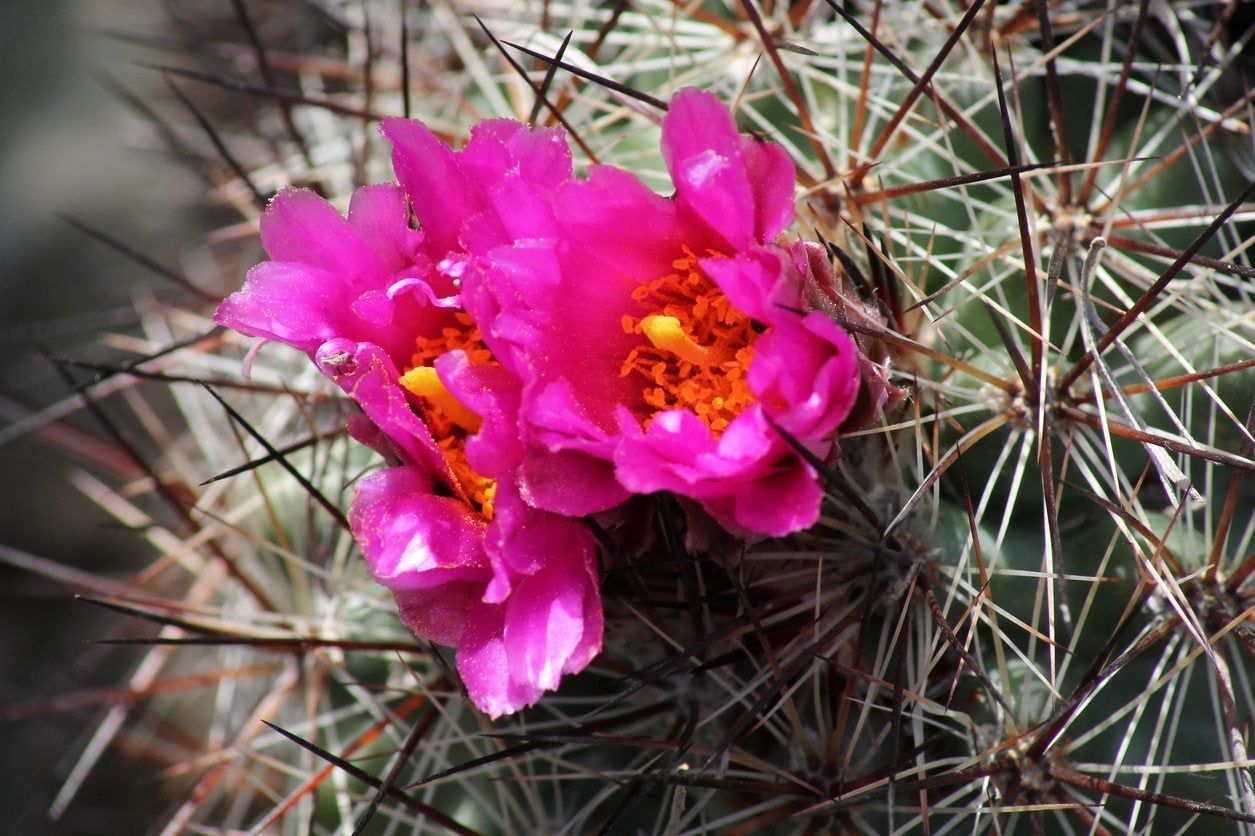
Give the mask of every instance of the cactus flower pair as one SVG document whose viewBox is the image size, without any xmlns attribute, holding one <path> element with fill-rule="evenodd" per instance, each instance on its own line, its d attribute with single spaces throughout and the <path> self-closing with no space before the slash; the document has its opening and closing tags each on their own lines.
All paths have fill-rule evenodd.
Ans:
<svg viewBox="0 0 1255 836">
<path fill-rule="evenodd" d="M 523 708 L 587 665 L 602 647 L 602 613 L 595 545 L 582 517 L 612 511 L 632 495 L 668 491 L 692 499 L 729 530 L 746 536 L 783 535 L 814 524 L 822 495 L 813 471 L 783 437 L 781 429 L 822 459 L 832 453 L 835 433 L 859 394 L 859 357 L 841 327 L 806 303 L 808 283 L 825 281 L 808 245 L 772 243 L 793 219 L 794 166 L 780 147 L 739 135 L 728 110 L 710 94 L 685 89 L 676 94 L 662 125 L 662 153 L 676 188 L 674 198 L 659 197 L 621 168 L 594 165 L 586 179 L 575 179 L 564 133 L 499 119 L 479 124 L 462 150 L 453 152 L 418 121 L 384 120 L 399 185 L 367 186 L 354 193 L 347 219 L 310 191 L 288 189 L 277 196 L 262 218 L 262 239 L 270 258 L 250 271 L 244 287 L 221 304 L 216 320 L 241 332 L 301 348 L 359 405 L 365 418 L 352 426 L 356 438 L 382 452 L 392 465 L 361 480 L 352 504 L 350 525 L 376 580 L 393 591 L 402 618 L 416 635 L 457 648 L 457 665 L 474 705 L 494 717 Z"/>
</svg>

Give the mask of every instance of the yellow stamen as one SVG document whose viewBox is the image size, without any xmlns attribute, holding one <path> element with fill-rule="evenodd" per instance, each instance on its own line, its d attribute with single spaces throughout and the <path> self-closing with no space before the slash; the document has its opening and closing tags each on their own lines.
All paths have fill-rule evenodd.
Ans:
<svg viewBox="0 0 1255 836">
<path fill-rule="evenodd" d="M 658 410 L 679 408 L 693 411 L 718 435 L 755 399 L 746 378 L 756 336 L 751 319 L 735 308 L 698 266 L 698 257 L 686 247 L 683 256 L 672 263 L 676 272 L 642 285 L 631 294 L 633 299 L 651 312 L 641 317 L 623 316 L 621 325 L 625 333 L 642 335 L 648 343 L 632 349 L 620 368 L 623 378 L 636 373 L 646 379 L 642 394 L 645 404 Z"/>
<path fill-rule="evenodd" d="M 665 352 L 669 352 L 682 360 L 697 365 L 704 366 L 714 363 L 713 352 L 696 344 L 684 331 L 680 318 L 661 314 L 651 314 L 640 320 L 640 329 L 654 347 Z"/>
<path fill-rule="evenodd" d="M 455 398 L 440 379 L 433 365 L 437 357 L 454 350 L 463 350 L 473 364 L 487 364 L 495 362 L 491 353 L 483 343 L 478 329 L 465 313 L 457 313 L 454 325 L 443 328 L 437 337 L 420 336 L 416 340 L 416 352 L 411 359 L 411 365 L 400 378 L 400 383 L 422 401 L 426 423 L 454 478 L 472 504 L 488 521 L 494 517 L 493 500 L 497 486 L 495 480 L 482 476 L 470 466 L 466 453 L 467 436 L 478 431 L 483 420 Z"/>
<path fill-rule="evenodd" d="M 401 384 L 412 393 L 426 399 L 460 428 L 469 433 L 477 432 L 482 424 L 482 419 L 456 399 L 440 379 L 435 369 L 429 365 L 410 369 L 400 379 Z"/>
</svg>

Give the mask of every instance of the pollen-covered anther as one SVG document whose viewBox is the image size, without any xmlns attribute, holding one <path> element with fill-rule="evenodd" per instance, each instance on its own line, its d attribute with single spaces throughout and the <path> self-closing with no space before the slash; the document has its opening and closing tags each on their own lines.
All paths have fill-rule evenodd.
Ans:
<svg viewBox="0 0 1255 836">
<path fill-rule="evenodd" d="M 685 256 L 672 262 L 676 272 L 642 285 L 631 294 L 634 301 L 653 311 L 640 317 L 624 316 L 621 321 L 624 332 L 644 336 L 645 343 L 631 350 L 621 367 L 621 377 L 637 374 L 646 379 L 642 394 L 645 404 L 655 410 L 688 409 L 701 418 L 715 433 L 721 433 L 754 399 L 745 375 L 753 355 L 753 343 L 757 335 L 749 318 L 734 307 L 714 283 L 699 269 L 697 256 L 686 247 Z"/>
</svg>

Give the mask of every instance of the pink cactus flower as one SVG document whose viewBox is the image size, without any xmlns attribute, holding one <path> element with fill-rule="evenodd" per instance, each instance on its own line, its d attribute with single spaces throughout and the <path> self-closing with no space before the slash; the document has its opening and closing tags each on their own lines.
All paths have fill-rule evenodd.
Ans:
<svg viewBox="0 0 1255 836">
<path fill-rule="evenodd" d="M 730 112 L 712 95 L 687 88 L 676 94 L 662 123 L 662 153 L 675 186 L 674 198 L 659 197 L 628 172 L 595 165 L 588 176 L 552 190 L 509 176 L 494 188 L 490 206 L 463 259 L 463 303 L 495 350 L 518 372 L 523 454 L 517 471 L 520 494 L 530 506 L 569 516 L 602 512 L 634 494 L 668 491 L 695 500 L 726 528 L 750 536 L 780 536 L 814 524 L 823 495 L 814 471 L 787 441 L 782 430 L 822 459 L 833 454 L 835 433 L 859 396 L 860 374 L 857 348 L 840 326 L 808 303 L 807 282 L 832 280 L 818 273 L 805 244 L 775 242 L 794 215 L 794 167 L 781 147 L 738 134 Z"/>
<path fill-rule="evenodd" d="M 603 625 L 594 542 L 578 517 L 614 509 L 633 495 L 667 490 L 696 502 L 728 530 L 749 536 L 786 535 L 815 523 L 822 495 L 814 471 L 790 444 L 790 438 L 821 458 L 835 455 L 835 433 L 859 396 L 861 358 L 847 334 L 813 303 L 834 278 L 813 245 L 776 240 L 793 218 L 794 168 L 781 147 L 739 135 L 727 109 L 709 94 L 687 89 L 676 94 L 662 127 L 662 152 L 677 190 L 673 198 L 659 197 L 622 169 L 595 165 L 586 180 L 574 180 L 564 134 L 500 120 L 481 123 L 462 152 L 453 152 L 416 121 L 384 120 L 399 184 L 366 187 L 354 193 L 347 220 L 311 191 L 290 190 L 276 197 L 262 219 L 262 240 L 270 256 L 218 310 L 218 323 L 301 349 L 363 409 L 353 435 L 395 464 L 360 482 L 350 512 L 351 528 L 376 579 L 394 592 L 402 619 L 417 635 L 457 648 L 457 665 L 474 704 L 494 717 L 528 706 L 600 652 Z"/>
<path fill-rule="evenodd" d="M 347 218 L 307 189 L 283 191 L 262 216 L 262 239 L 270 258 L 251 270 L 244 287 L 221 304 L 215 321 L 247 334 L 286 343 L 306 352 L 361 408 L 368 423 L 354 423 L 354 435 L 398 463 L 361 480 L 351 505 L 350 526 L 376 580 L 394 593 L 402 620 L 420 637 L 457 648 L 457 665 L 474 705 L 493 717 L 517 711 L 558 686 L 562 675 L 581 671 L 601 649 L 602 613 L 593 540 L 580 522 L 532 507 L 521 501 L 514 473 L 523 455 L 517 427 L 521 384 L 507 363 L 493 354 L 459 301 L 456 257 L 483 226 L 508 227 L 512 219 L 492 215 L 500 184 L 517 179 L 540 194 L 550 194 L 571 179 L 570 153 L 562 134 L 502 120 L 481 123 L 462 152 L 453 152 L 418 122 L 391 119 L 382 128 L 394 146 L 393 163 L 401 184 L 365 187 L 354 193 Z M 420 224 L 416 230 L 408 222 L 411 207 Z"/>
</svg>

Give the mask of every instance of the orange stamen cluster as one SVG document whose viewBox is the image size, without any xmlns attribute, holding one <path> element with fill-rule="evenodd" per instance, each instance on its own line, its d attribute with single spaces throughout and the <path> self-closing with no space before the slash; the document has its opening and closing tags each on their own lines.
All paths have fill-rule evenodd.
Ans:
<svg viewBox="0 0 1255 836">
<path fill-rule="evenodd" d="M 464 350 L 473 364 L 489 364 L 495 362 L 490 351 L 483 342 L 478 328 L 465 313 L 456 313 L 454 325 L 443 328 L 439 336 L 416 338 L 416 352 L 411 359 L 411 364 L 399 381 L 421 400 L 427 425 L 454 477 L 474 506 L 489 521 L 493 516 L 493 499 L 497 489 L 496 481 L 482 476 L 471 467 L 466 456 L 466 437 L 478 430 L 481 423 L 480 418 L 455 399 L 439 379 L 433 367 L 435 359 L 449 351 Z"/>
<path fill-rule="evenodd" d="M 745 376 L 754 352 L 755 333 L 750 318 L 736 308 L 698 266 L 698 257 L 686 246 L 683 257 L 672 262 L 675 272 L 635 288 L 631 297 L 651 312 L 642 317 L 624 316 L 621 324 L 626 333 L 643 335 L 648 342 L 631 350 L 621 367 L 620 376 L 641 375 L 647 380 L 642 393 L 646 404 L 658 410 L 689 409 L 697 415 L 718 435 L 755 399 Z"/>
</svg>

